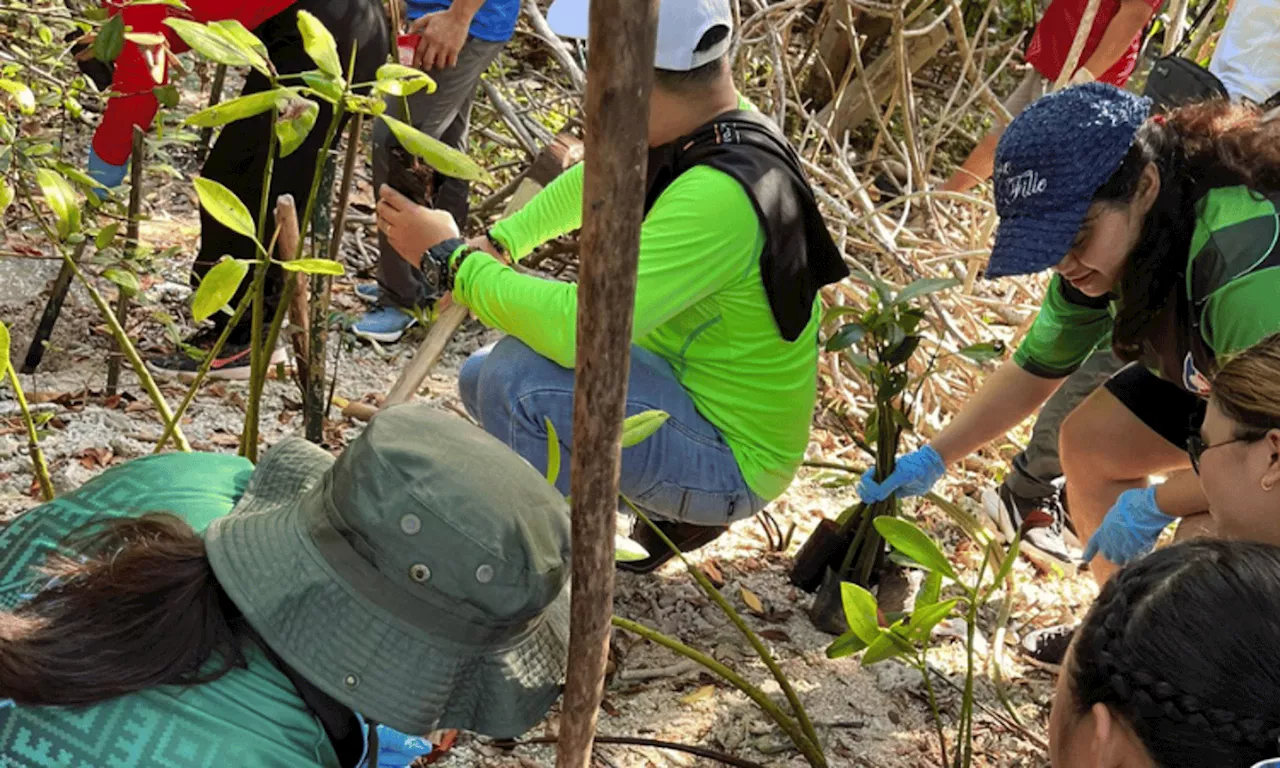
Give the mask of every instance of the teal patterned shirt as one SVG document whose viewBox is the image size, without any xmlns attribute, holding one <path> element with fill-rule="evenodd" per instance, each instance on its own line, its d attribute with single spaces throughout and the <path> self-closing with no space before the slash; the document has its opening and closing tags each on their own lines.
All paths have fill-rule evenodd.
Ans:
<svg viewBox="0 0 1280 768">
<path fill-rule="evenodd" d="M 337 768 L 338 762 L 329 739 L 287 678 L 258 652 L 250 652 L 248 668 L 234 670 L 214 682 L 186 687 L 161 687 L 82 708 L 0 706 L 0 768 Z M 214 519 L 230 512 L 246 487 L 254 466 L 241 457 L 200 453 L 151 456 L 111 468 L 76 491 L 27 512 L 0 532 L 0 609 L 11 610 L 27 599 L 42 581 L 34 570 L 64 536 L 94 519 L 164 511 L 177 514 L 201 532 Z"/>
</svg>

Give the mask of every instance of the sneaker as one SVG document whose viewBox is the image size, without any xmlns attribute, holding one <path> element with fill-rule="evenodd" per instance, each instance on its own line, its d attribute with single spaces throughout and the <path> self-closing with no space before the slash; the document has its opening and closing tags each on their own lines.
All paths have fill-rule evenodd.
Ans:
<svg viewBox="0 0 1280 768">
<path fill-rule="evenodd" d="M 367 311 L 350 329 L 356 336 L 381 343 L 393 343 L 399 340 L 407 330 L 416 324 L 416 319 L 396 307 L 377 307 Z"/>
<path fill-rule="evenodd" d="M 381 299 L 382 293 L 380 285 L 377 282 L 373 283 L 357 285 L 354 292 L 359 299 L 371 304 L 375 304 Z"/>
<path fill-rule="evenodd" d="M 1022 640 L 1021 649 L 1027 656 L 1042 663 L 1057 666 L 1061 666 L 1078 625 L 1057 625 L 1029 633 Z"/>
<path fill-rule="evenodd" d="M 635 573 L 650 573 L 675 556 L 663 540 L 642 520 L 637 519 L 633 522 L 630 538 L 649 552 L 650 556 L 642 560 L 618 563 L 616 568 Z M 682 553 L 688 553 L 709 543 L 722 535 L 729 530 L 729 526 L 707 526 L 664 520 L 653 521 Z"/>
<path fill-rule="evenodd" d="M 210 379 L 239 381 L 248 379 L 251 371 L 250 360 L 251 347 L 247 345 L 239 345 L 228 342 L 223 347 L 219 355 L 212 363 L 206 377 Z M 199 353 L 199 345 L 188 344 L 183 344 L 184 348 L 169 355 L 148 359 L 148 366 L 157 373 L 182 378 L 193 378 L 203 361 Z M 285 364 L 288 358 L 286 350 L 278 345 L 273 351 L 270 362 L 271 366 Z M 197 341 L 200 337 L 195 337 L 191 341 Z"/>
<path fill-rule="evenodd" d="M 998 526 L 1007 541 L 1012 542 L 1020 530 L 1022 534 L 1022 546 L 1032 548 L 1037 553 L 1065 566 L 1071 566 L 1080 556 L 1080 552 L 1069 546 L 1064 536 L 1066 516 L 1060 493 L 1056 492 L 1048 497 L 1030 498 L 1018 496 L 1004 482 L 995 493 L 987 489 L 983 494 L 983 506 L 987 513 Z"/>
</svg>

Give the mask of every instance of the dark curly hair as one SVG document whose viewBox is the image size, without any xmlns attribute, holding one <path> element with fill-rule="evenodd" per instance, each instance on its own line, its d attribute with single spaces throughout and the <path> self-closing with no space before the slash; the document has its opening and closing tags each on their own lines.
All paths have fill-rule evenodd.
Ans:
<svg viewBox="0 0 1280 768">
<path fill-rule="evenodd" d="M 1156 326 L 1159 315 L 1172 309 L 1178 286 L 1183 284 L 1196 217 L 1196 204 L 1211 188 L 1244 185 L 1262 194 L 1280 193 L 1280 119 L 1265 120 L 1259 107 L 1215 99 L 1175 110 L 1149 119 L 1140 129 L 1122 164 L 1094 195 L 1093 201 L 1126 204 L 1136 196 L 1142 174 L 1149 163 L 1159 170 L 1161 184 L 1158 196 L 1146 218 L 1140 238 L 1121 275 L 1113 346 L 1117 356 L 1130 361 L 1140 358 L 1144 342 Z"/>
<path fill-rule="evenodd" d="M 1134 729 L 1155 764 L 1163 768 L 1241 768 L 1280 754 L 1280 666 L 1275 662 L 1280 643 L 1280 548 L 1254 543 L 1201 539 L 1162 549 L 1122 570 L 1104 588 L 1076 636 L 1066 673 L 1077 710 L 1081 715 L 1100 702 Z"/>
</svg>

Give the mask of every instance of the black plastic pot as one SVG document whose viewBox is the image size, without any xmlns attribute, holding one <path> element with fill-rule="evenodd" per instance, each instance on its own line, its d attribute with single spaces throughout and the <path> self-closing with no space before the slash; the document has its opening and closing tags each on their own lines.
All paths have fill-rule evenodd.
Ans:
<svg viewBox="0 0 1280 768">
<path fill-rule="evenodd" d="M 808 614 L 811 622 L 816 629 L 838 637 L 849 629 L 843 610 L 841 591 L 841 580 L 836 569 L 826 567 Z"/>
<path fill-rule="evenodd" d="M 797 552 L 790 575 L 791 583 L 807 592 L 812 593 L 822 585 L 825 571 L 839 568 L 852 541 L 852 531 L 846 531 L 843 535 L 835 521 L 824 519 Z"/>
</svg>

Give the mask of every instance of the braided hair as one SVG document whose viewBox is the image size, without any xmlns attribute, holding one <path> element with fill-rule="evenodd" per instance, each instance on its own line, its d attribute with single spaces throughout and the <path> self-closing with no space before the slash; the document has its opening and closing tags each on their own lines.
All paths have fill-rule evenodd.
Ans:
<svg viewBox="0 0 1280 768">
<path fill-rule="evenodd" d="M 1067 673 L 1077 711 L 1082 714 L 1101 702 L 1133 729 L 1156 765 L 1162 768 L 1209 768 L 1245 766 L 1280 755 L 1280 628 L 1280 548 L 1261 544 L 1202 539 L 1163 549 L 1122 570 L 1105 586 L 1077 635 Z"/>
</svg>

